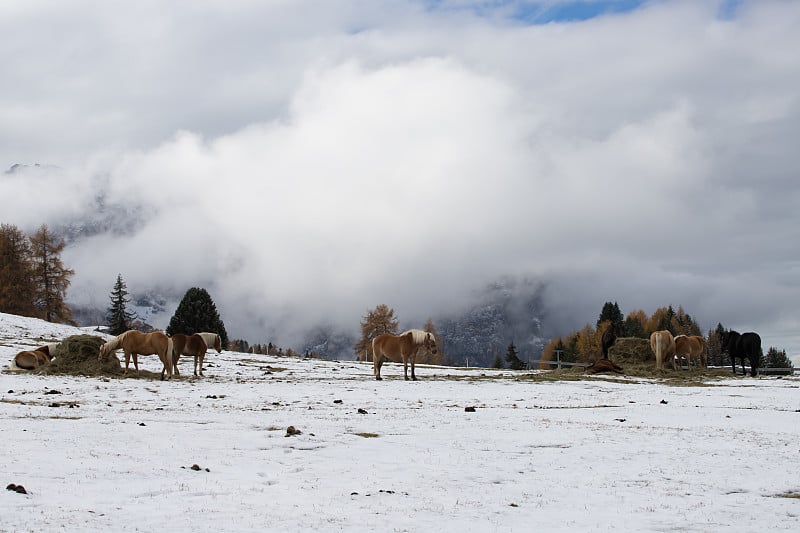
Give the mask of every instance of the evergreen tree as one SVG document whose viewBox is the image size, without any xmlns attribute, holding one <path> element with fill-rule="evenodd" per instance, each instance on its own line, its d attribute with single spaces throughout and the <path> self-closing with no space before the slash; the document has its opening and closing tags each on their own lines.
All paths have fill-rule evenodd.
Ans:
<svg viewBox="0 0 800 533">
<path fill-rule="evenodd" d="M 602 309 L 596 324 L 596 328 L 600 331 L 602 322 L 609 321 L 614 325 L 616 331 L 620 332 L 623 331 L 624 320 L 623 315 L 617 303 L 606 302 Z"/>
<path fill-rule="evenodd" d="M 45 224 L 41 226 L 29 240 L 31 244 L 31 254 L 33 266 L 33 282 L 35 294 L 35 304 L 37 311 L 37 316 L 51 322 L 72 323 L 71 311 L 65 302 L 66 292 L 70 282 L 70 277 L 74 274 L 73 270 L 65 268 L 61 260 L 60 255 L 65 246 L 64 241 L 57 241 L 55 236 Z"/>
<path fill-rule="evenodd" d="M 131 322 L 136 318 L 135 313 L 129 313 L 126 309 L 126 305 L 131 301 L 127 297 L 128 293 L 126 289 L 126 285 L 122 278 L 121 274 L 118 274 L 116 282 L 110 296 L 111 304 L 107 311 L 106 317 L 110 334 L 116 336 L 130 329 Z"/>
<path fill-rule="evenodd" d="M 364 317 L 360 325 L 361 333 L 361 337 L 354 346 L 355 353 L 358 359 L 366 361 L 371 360 L 372 350 L 372 340 L 379 335 L 384 333 L 397 334 L 399 326 L 398 320 L 394 315 L 394 310 L 384 304 L 380 304 L 373 310 L 368 312 L 367 316 Z"/>
<path fill-rule="evenodd" d="M 764 366 L 767 368 L 794 368 L 791 360 L 787 355 L 785 350 L 780 350 L 774 347 L 770 347 L 765 357 Z"/>
<path fill-rule="evenodd" d="M 16 226 L 3 223 L 0 227 L 0 312 L 26 316 L 35 316 L 33 277 L 30 246 L 27 238 Z"/>
<path fill-rule="evenodd" d="M 201 332 L 210 332 L 219 334 L 223 348 L 228 346 L 228 337 L 224 324 L 219 315 L 215 305 L 206 289 L 193 287 L 186 292 L 170 321 L 166 331 L 169 336 L 178 333 L 189 335 Z"/>
<path fill-rule="evenodd" d="M 502 357 L 498 352 L 496 355 L 495 353 L 494 361 L 492 365 L 492 368 L 497 369 L 503 369 L 505 368 Z"/>
<path fill-rule="evenodd" d="M 522 370 L 526 368 L 526 364 L 519 359 L 517 350 L 512 340 L 512 342 L 509 344 L 505 358 L 509 364 L 509 368 L 513 370 Z"/>
</svg>

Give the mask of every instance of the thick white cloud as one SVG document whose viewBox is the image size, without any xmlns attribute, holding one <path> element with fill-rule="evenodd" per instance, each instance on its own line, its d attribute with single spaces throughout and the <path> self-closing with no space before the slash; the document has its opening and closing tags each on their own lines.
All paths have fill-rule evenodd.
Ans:
<svg viewBox="0 0 800 533">
<path fill-rule="evenodd" d="M 62 171 L 2 177 L 3 221 L 26 226 L 69 219 L 102 188 L 107 202 L 134 205 L 147 223 L 136 234 L 98 236 L 75 244 L 65 254 L 76 271 L 73 298 L 103 301 L 119 271 L 133 288 L 150 283 L 179 289 L 208 284 L 234 336 L 283 335 L 325 318 L 355 328 L 360 316 L 380 302 L 393 306 L 404 321 L 415 322 L 459 306 L 486 282 L 507 274 L 547 279 L 553 319 L 576 328 L 595 319 L 604 301 L 617 300 L 625 311 L 680 303 L 707 328 L 717 324 L 762 331 L 765 341 L 799 353 L 797 217 L 799 85 L 800 6 L 790 2 L 741 2 L 732 16 L 720 17 L 722 2 L 659 1 L 631 12 L 580 22 L 531 26 L 503 18 L 509 7 L 472 14 L 464 2 L 432 8 L 407 2 L 137 4 L 113 7 L 25 2 L 6 4 L 0 26 L 7 44 L 0 53 L 8 83 L 0 87 L 0 162 L 57 164 Z"/>
</svg>

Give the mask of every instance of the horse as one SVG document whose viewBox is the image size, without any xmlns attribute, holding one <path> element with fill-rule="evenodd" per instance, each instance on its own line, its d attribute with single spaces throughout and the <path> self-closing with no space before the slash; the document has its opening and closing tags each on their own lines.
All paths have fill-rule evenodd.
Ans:
<svg viewBox="0 0 800 533">
<path fill-rule="evenodd" d="M 136 372 L 138 376 L 138 355 L 148 355 L 157 354 L 163 365 L 160 379 L 165 380 L 165 372 L 168 376 L 167 380 L 173 377 L 173 362 L 172 358 L 173 348 L 172 341 L 165 333 L 158 331 L 143 333 L 137 330 L 129 330 L 101 345 L 98 360 L 103 361 L 107 360 L 110 354 L 120 348 L 124 349 L 125 359 L 125 374 L 128 370 L 130 359 L 132 354 Z"/>
<path fill-rule="evenodd" d="M 607 358 L 601 358 L 596 361 L 590 366 L 585 368 L 584 371 L 588 373 L 593 374 L 604 372 L 612 372 L 622 374 L 624 370 L 619 366 Z"/>
<path fill-rule="evenodd" d="M 601 344 L 603 359 L 608 359 L 608 351 L 610 347 L 614 344 L 617 338 L 617 329 L 612 321 L 604 331 L 602 335 Z"/>
<path fill-rule="evenodd" d="M 34 350 L 22 351 L 16 354 L 12 362 L 11 368 L 26 370 L 33 370 L 42 366 L 49 364 L 53 357 L 51 354 L 50 345 L 45 345 Z"/>
<path fill-rule="evenodd" d="M 404 372 L 405 380 L 409 380 L 408 373 L 408 364 L 410 359 L 411 367 L 411 379 L 416 381 L 415 370 L 415 362 L 418 351 L 423 349 L 432 354 L 437 354 L 436 340 L 432 333 L 417 329 L 413 329 L 396 336 L 388 333 L 379 335 L 372 340 L 374 373 L 376 380 L 383 380 L 379 373 L 384 360 L 391 360 L 398 363 L 401 358 L 404 365 Z"/>
<path fill-rule="evenodd" d="M 761 346 L 761 338 L 756 332 L 748 332 L 741 334 L 733 330 L 722 333 L 721 340 L 722 350 L 728 352 L 731 361 L 733 373 L 736 373 L 735 361 L 737 358 L 741 359 L 743 374 L 745 374 L 744 359 L 748 357 L 751 368 L 751 376 L 756 376 L 758 367 L 763 354 Z"/>
<path fill-rule="evenodd" d="M 222 350 L 221 343 L 221 338 L 219 334 L 215 333 L 206 332 L 198 333 L 203 339 L 206 344 L 207 348 L 214 348 L 220 354 Z"/>
<path fill-rule="evenodd" d="M 198 376 L 198 359 L 199 361 L 199 375 L 203 376 L 202 369 L 203 362 L 207 349 L 206 342 L 201 334 L 186 335 L 182 334 L 175 334 L 171 336 L 173 347 L 172 357 L 175 375 L 179 375 L 178 365 L 178 361 L 181 355 L 189 355 L 194 357 L 194 375 Z"/>
<path fill-rule="evenodd" d="M 673 356 L 675 351 L 675 343 L 672 334 L 667 330 L 661 330 L 652 333 L 650 337 L 650 342 L 651 348 L 655 354 L 657 369 L 662 369 L 667 360 Z"/>
<path fill-rule="evenodd" d="M 691 336 L 679 335 L 674 338 L 675 346 L 675 355 L 673 359 L 673 367 L 676 371 L 682 357 L 687 358 L 687 367 L 691 370 L 692 361 L 696 361 L 696 366 L 701 367 L 707 367 L 706 344 L 704 337 L 697 335 Z"/>
</svg>

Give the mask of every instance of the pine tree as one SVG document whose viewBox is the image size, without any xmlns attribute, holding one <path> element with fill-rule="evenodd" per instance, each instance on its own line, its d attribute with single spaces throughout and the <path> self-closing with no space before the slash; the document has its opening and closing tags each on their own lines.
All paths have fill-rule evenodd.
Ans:
<svg viewBox="0 0 800 533">
<path fill-rule="evenodd" d="M 494 361 L 492 365 L 492 368 L 497 369 L 503 369 L 505 368 L 502 357 L 501 357 L 499 353 L 497 353 L 496 355 L 495 353 Z"/>
<path fill-rule="evenodd" d="M 219 315 L 215 305 L 208 292 L 202 288 L 193 287 L 186 292 L 170 321 L 166 331 L 169 336 L 178 333 L 189 335 L 200 332 L 210 332 L 219 334 L 223 348 L 228 346 L 228 337 L 224 324 Z"/>
<path fill-rule="evenodd" d="M 354 346 L 355 353 L 359 360 L 363 360 L 367 361 L 371 360 L 372 349 L 371 345 L 374 338 L 381 334 L 387 333 L 394 334 L 398 334 L 398 320 L 394 315 L 394 310 L 383 304 L 379 304 L 373 311 L 369 311 L 360 324 L 361 332 L 361 337 Z"/>
<path fill-rule="evenodd" d="M 601 330 L 601 324 L 606 321 L 610 321 L 614 326 L 616 331 L 623 331 L 624 320 L 623 315 L 617 303 L 606 302 L 602 309 L 596 324 L 596 329 Z"/>
<path fill-rule="evenodd" d="M 769 368 L 794 368 L 791 360 L 787 355 L 785 350 L 780 350 L 774 347 L 770 347 L 766 354 L 764 367 Z"/>
<path fill-rule="evenodd" d="M 509 368 L 513 370 L 522 370 L 526 368 L 525 363 L 519 359 L 517 350 L 512 340 L 512 342 L 509 344 L 505 358 L 509 364 Z"/>
<path fill-rule="evenodd" d="M 107 320 L 110 334 L 116 336 L 130 329 L 131 322 L 136 318 L 135 313 L 129 313 L 126 309 L 126 305 L 131 301 L 127 297 L 128 293 L 126 289 L 126 285 L 122 278 L 121 274 L 118 274 L 116 282 L 110 296 L 111 304 L 107 311 Z"/>
<path fill-rule="evenodd" d="M 30 244 L 27 238 L 16 226 L 3 223 L 0 227 L 0 312 L 26 316 L 35 316 L 33 278 Z"/>
<path fill-rule="evenodd" d="M 70 309 L 65 302 L 66 292 L 70 284 L 70 277 L 74 274 L 73 270 L 65 268 L 61 260 L 60 255 L 65 246 L 63 241 L 58 242 L 46 224 L 41 226 L 29 240 L 31 244 L 31 254 L 33 266 L 33 280 L 35 295 L 35 305 L 37 309 L 37 316 L 51 322 L 72 323 L 72 315 Z"/>
</svg>

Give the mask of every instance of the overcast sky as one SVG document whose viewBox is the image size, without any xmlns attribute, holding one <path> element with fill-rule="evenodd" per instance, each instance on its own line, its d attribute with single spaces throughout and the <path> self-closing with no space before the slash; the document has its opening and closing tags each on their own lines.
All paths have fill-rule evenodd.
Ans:
<svg viewBox="0 0 800 533">
<path fill-rule="evenodd" d="M 127 236 L 100 235 L 71 245 L 62 256 L 75 272 L 70 300 L 105 306 L 118 272 L 133 291 L 155 284 L 183 291 L 192 286 L 207 286 L 231 335 L 256 342 L 323 319 L 357 329 L 360 318 L 381 302 L 394 308 L 403 326 L 421 326 L 425 319 L 459 308 L 487 283 L 504 275 L 546 281 L 550 319 L 570 331 L 595 322 L 604 302 L 617 301 L 624 313 L 680 304 L 707 329 L 717 325 L 760 332 L 765 342 L 800 356 L 800 31 L 800 1 L 701 0 L 573 2 L 341 0 L 70 2 L 19 0 L 0 3 L 0 168 L 37 163 L 59 167 L 52 172 L 0 175 L 1 220 L 29 231 L 44 222 L 57 225 L 91 204 L 99 187 L 107 191 L 107 202 L 137 206 L 147 223 Z"/>
</svg>

